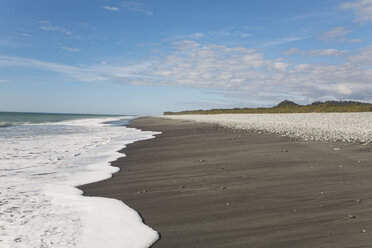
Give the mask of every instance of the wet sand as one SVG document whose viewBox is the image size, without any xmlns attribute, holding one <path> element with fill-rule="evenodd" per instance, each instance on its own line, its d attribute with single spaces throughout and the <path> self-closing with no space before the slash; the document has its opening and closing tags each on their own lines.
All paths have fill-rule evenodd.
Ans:
<svg viewBox="0 0 372 248">
<path fill-rule="evenodd" d="M 297 247 L 372 247 L 372 145 L 365 145 L 345 143 L 326 143 L 303 141 L 295 141 L 288 138 L 269 134 L 233 130 L 210 124 L 196 123 L 151 117 L 135 119 L 130 126 L 146 130 L 163 132 L 154 139 L 136 142 L 121 151 L 127 155 L 111 164 L 122 169 L 113 178 L 80 187 L 88 196 L 101 196 L 119 199 L 139 212 L 146 223 L 161 234 L 161 238 L 153 247 L 186 247 L 194 248 L 223 247 Z"/>
</svg>

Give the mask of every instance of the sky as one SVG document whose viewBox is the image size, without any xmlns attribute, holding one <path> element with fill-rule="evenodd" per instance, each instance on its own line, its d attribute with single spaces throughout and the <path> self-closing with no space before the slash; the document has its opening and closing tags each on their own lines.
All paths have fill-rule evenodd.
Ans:
<svg viewBox="0 0 372 248">
<path fill-rule="evenodd" d="M 372 0 L 188 0 L 143 0 L 139 1 L 107 0 L 0 0 L 0 111 L 158 115 L 165 111 L 174 111 L 198 109 L 273 106 L 286 99 L 305 104 L 320 100 L 352 100 L 372 102 Z"/>
</svg>

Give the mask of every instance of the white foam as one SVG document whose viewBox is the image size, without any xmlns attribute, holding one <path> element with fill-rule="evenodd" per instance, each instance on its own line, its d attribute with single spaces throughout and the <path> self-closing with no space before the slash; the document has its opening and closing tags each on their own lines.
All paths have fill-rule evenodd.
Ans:
<svg viewBox="0 0 372 248">
<path fill-rule="evenodd" d="M 368 142 L 372 140 L 372 112 L 366 112 L 364 113 L 306 113 L 284 114 L 227 114 L 205 115 L 174 115 L 164 116 L 165 118 L 187 120 L 201 122 L 213 123 L 232 128 L 247 130 L 256 130 L 285 135 L 293 138 L 297 138 L 306 140 L 329 141 Z"/>
<path fill-rule="evenodd" d="M 148 247 L 158 239 L 158 232 L 143 224 L 139 214 L 118 200 L 99 197 L 88 197 L 82 196 L 82 192 L 74 187 L 80 185 L 93 182 L 111 177 L 118 169 L 108 163 L 124 155 L 117 152 L 125 145 L 138 140 L 153 138 L 154 132 L 146 132 L 135 129 L 104 124 L 101 122 L 117 120 L 114 118 L 98 118 L 14 127 L 15 134 L 0 136 L 0 247 L 25 247 L 29 248 L 38 247 L 87 247 L 91 248 L 114 247 Z"/>
</svg>

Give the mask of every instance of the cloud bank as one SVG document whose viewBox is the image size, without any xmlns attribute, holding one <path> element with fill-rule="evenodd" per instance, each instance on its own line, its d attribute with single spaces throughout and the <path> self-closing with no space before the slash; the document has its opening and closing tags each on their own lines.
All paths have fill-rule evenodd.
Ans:
<svg viewBox="0 0 372 248">
<path fill-rule="evenodd" d="M 18 57 L 0 56 L 0 66 L 16 66 L 29 67 L 56 72 L 76 80 L 88 82 L 99 81 L 112 81 L 118 83 L 139 85 L 189 87 L 202 89 L 215 90 L 254 101 L 269 100 L 274 101 L 285 98 L 294 99 L 300 99 L 305 102 L 314 100 L 333 99 L 350 99 L 368 101 L 372 101 L 372 45 L 368 46 L 354 54 L 346 56 L 344 61 L 333 64 L 315 64 L 309 63 L 295 64 L 282 58 L 272 59 L 266 59 L 264 54 L 257 50 L 244 47 L 230 47 L 212 44 L 204 44 L 188 40 L 173 43 L 173 48 L 167 55 L 148 62 L 131 65 L 108 65 L 72 66 Z M 345 55 L 347 51 L 331 49 L 323 50 L 310 50 L 302 53 L 313 56 L 334 56 Z M 292 52 L 302 52 L 294 48 Z"/>
<path fill-rule="evenodd" d="M 265 59 L 264 54 L 252 49 L 241 47 L 231 47 L 212 45 L 205 45 L 192 41 L 183 41 L 176 44 L 174 52 L 170 54 L 159 63 L 153 66 L 153 71 L 147 74 L 160 78 L 159 84 L 226 90 L 241 92 L 253 100 L 266 96 L 285 96 L 302 99 L 349 99 L 372 100 L 372 46 L 368 46 L 355 55 L 347 57 L 346 62 L 335 64 L 292 64 L 280 58 L 272 60 Z M 310 50 L 305 53 L 314 56 L 338 56 L 348 52 L 331 49 L 327 50 Z"/>
</svg>

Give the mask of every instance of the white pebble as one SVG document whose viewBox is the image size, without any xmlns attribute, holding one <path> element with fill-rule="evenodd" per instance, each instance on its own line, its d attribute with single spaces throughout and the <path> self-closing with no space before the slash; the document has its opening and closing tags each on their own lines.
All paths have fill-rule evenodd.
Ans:
<svg viewBox="0 0 372 248">
<path fill-rule="evenodd" d="M 367 143 L 372 140 L 372 112 L 365 112 L 363 113 L 304 113 L 282 114 L 228 114 L 206 115 L 171 115 L 162 117 L 172 119 L 176 119 L 217 124 L 230 128 L 237 129 L 262 131 L 281 135 L 285 135 L 290 137 L 304 140 L 327 141 L 335 141 L 358 142 Z M 334 150 L 340 150 L 340 148 L 334 148 Z"/>
</svg>

